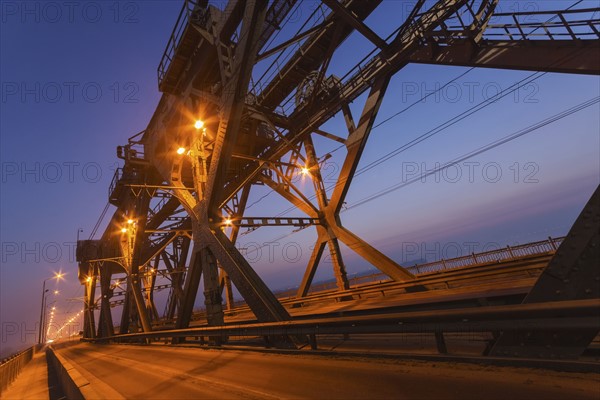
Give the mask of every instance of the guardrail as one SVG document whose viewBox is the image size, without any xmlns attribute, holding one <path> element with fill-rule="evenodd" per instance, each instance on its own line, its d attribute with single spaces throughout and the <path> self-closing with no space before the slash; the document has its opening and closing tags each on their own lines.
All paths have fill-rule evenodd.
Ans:
<svg viewBox="0 0 600 400">
<path fill-rule="evenodd" d="M 265 337 L 265 346 L 270 346 L 272 342 L 269 338 L 308 338 L 312 348 L 317 349 L 316 335 L 344 334 L 419 333 L 435 333 L 443 342 L 443 333 L 450 333 L 548 331 L 560 331 L 578 329 L 600 330 L 600 321 L 597 317 L 597 311 L 600 306 L 600 299 L 569 301 L 523 304 L 442 310 L 408 312 L 342 317 L 329 317 L 266 323 L 257 323 L 156 331 L 145 333 L 137 333 L 85 340 L 93 342 L 133 342 L 179 338 L 200 338 L 202 343 L 204 337 L 212 338 L 218 342 L 218 338 L 249 337 Z M 443 348 L 438 348 L 441 353 Z"/>
<path fill-rule="evenodd" d="M 25 365 L 27 365 L 32 359 L 36 351 L 37 345 L 31 347 L 1 361 L 0 366 L 0 393 L 2 393 L 17 377 Z"/>
</svg>

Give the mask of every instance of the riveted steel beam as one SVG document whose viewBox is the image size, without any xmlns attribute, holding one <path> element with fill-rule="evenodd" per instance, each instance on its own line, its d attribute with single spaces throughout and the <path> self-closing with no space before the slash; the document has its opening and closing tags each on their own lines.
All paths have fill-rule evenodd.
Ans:
<svg viewBox="0 0 600 400">
<path fill-rule="evenodd" d="M 600 300 L 600 227 L 600 185 L 595 191 L 545 269 L 523 301 L 523 305 L 542 305 L 551 302 L 564 302 L 592 300 Z M 493 356 L 536 358 L 575 359 L 582 354 L 599 332 L 599 328 L 582 329 L 566 325 L 560 330 L 541 330 L 531 329 L 516 333 L 504 332 L 498 337 L 489 354 Z"/>
</svg>

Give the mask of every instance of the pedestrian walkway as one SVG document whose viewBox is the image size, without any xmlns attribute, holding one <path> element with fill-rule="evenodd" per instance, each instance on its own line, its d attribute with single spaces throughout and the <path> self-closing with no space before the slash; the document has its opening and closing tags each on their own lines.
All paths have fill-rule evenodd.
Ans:
<svg viewBox="0 0 600 400">
<path fill-rule="evenodd" d="M 1 395 L 2 399 L 50 399 L 48 376 L 48 368 L 46 360 L 46 353 L 43 351 L 34 355 L 32 360 L 26 365 L 13 383 Z"/>
</svg>

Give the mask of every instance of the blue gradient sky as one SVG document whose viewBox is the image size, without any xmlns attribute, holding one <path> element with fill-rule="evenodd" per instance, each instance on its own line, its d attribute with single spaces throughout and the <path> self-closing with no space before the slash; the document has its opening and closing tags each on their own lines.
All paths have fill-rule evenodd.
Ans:
<svg viewBox="0 0 600 400">
<path fill-rule="evenodd" d="M 72 252 L 78 227 L 87 239 L 107 200 L 108 186 L 117 163 L 115 147 L 146 127 L 160 96 L 155 71 L 180 8 L 180 1 L 82 2 L 71 13 L 62 5 L 60 18 L 42 2 L 6 2 L 2 3 L 0 80 L 2 84 L 0 125 L 2 166 L 0 304 L 2 327 L 2 354 L 36 340 L 32 333 L 39 318 L 41 282 L 59 268 L 69 275 L 58 286 L 62 292 L 57 299 L 58 320 L 75 315 L 82 303 L 66 299 L 82 296 Z M 600 180 L 599 109 L 597 105 L 472 159 L 476 164 L 472 181 L 468 177 L 468 166 L 459 165 L 462 177 L 455 181 L 453 171 L 410 185 L 341 214 L 345 225 L 400 262 L 445 255 L 435 245 L 476 243 L 476 251 L 491 245 L 517 244 L 565 234 Z M 349 207 L 371 194 L 406 179 L 413 168 L 429 169 L 599 95 L 600 78 L 548 73 L 532 84 L 505 98 L 362 175 L 357 176 L 346 200 Z M 506 88 L 532 73 L 481 69 L 468 72 L 451 90 L 431 97 L 374 130 L 361 162 L 362 167 L 481 101 L 498 87 Z M 259 273 L 273 289 L 298 285 L 316 235 L 310 228 L 279 240 L 270 261 L 268 247 L 249 255 Z M 465 72 L 467 68 L 409 65 L 392 79 L 377 122 L 419 100 L 421 96 Z M 341 76 L 359 55 L 369 51 L 364 39 L 355 36 L 344 44 L 329 71 Z M 398 23 L 397 2 L 388 2 L 369 19 L 374 29 L 385 37 Z M 240 237 L 239 247 L 250 249 L 288 233 L 290 229 L 264 228 Z M 247 212 L 254 217 L 285 210 L 289 205 L 273 193 Z M 571 5 L 574 1 L 502 2 L 503 10 L 517 7 L 558 8 Z M 324 173 L 327 182 L 332 183 L 345 151 L 334 152 Z M 348 270 L 353 274 L 370 266 L 344 248 Z M 338 117 L 324 126 L 333 133 L 346 134 L 342 121 Z M 338 145 L 315 138 L 319 157 Z M 333 274 L 325 261 L 315 279 L 329 279 Z M 415 244 L 434 251 L 404 254 L 402 250 Z M 357 119 L 365 96 L 356 100 L 351 107 Z M 482 173 L 484 167 L 502 171 L 500 178 Z M 260 187 L 251 194 L 250 204 L 266 193 Z M 315 6 L 308 2 L 301 11 L 307 12 Z M 20 333 L 8 333 L 16 325 Z M 291 254 L 282 255 L 284 246 Z"/>
</svg>

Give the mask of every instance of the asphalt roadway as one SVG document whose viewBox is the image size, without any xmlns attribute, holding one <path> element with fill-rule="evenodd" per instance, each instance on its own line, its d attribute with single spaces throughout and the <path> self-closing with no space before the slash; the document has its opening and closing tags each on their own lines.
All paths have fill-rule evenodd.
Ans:
<svg viewBox="0 0 600 400">
<path fill-rule="evenodd" d="M 483 366 L 470 364 L 370 358 L 357 358 L 300 354 L 281 354 L 266 352 L 206 349 L 189 347 L 80 344 L 58 349 L 58 353 L 70 361 L 95 389 L 107 398 L 149 399 L 158 398 L 181 399 L 270 399 L 289 398 L 322 399 L 489 399 L 600 399 L 600 374 L 568 373 L 524 368 Z"/>
</svg>

